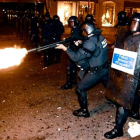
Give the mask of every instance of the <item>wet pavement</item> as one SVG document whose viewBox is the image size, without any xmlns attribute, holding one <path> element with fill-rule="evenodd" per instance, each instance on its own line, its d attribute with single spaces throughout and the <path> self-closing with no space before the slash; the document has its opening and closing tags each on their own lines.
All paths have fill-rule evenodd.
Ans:
<svg viewBox="0 0 140 140">
<path fill-rule="evenodd" d="M 64 140 L 105 140 L 104 133 L 112 129 L 114 125 L 115 119 L 115 115 L 116 109 L 114 105 L 105 99 L 105 88 L 100 84 L 93 88 L 88 91 L 88 104 L 91 116 L 90 118 L 79 118 L 72 115 L 73 110 L 78 109 L 79 107 L 76 94 L 75 93 L 75 88 L 69 90 L 63 91 L 59 87 L 65 83 L 66 77 L 67 55 L 62 51 L 62 56 L 61 63 L 57 64 L 53 64 L 47 68 L 48 69 L 43 70 L 42 65 L 42 53 L 33 52 L 27 55 L 23 63 L 18 66 L 0 70 L 0 140 Z M 15 45 L 20 46 L 23 48 L 30 48 L 30 43 L 26 42 L 19 37 L 16 36 L 16 33 L 7 26 L 6 29 L 11 33 L 5 32 L 4 28 L 1 27 L 0 34 L 0 48 L 11 47 Z M 129 122 L 135 122 L 137 121 L 129 117 L 124 127 L 124 137 L 113 139 L 116 140 L 127 140 L 131 139 L 131 138 L 127 131 Z M 106 34 L 107 39 L 111 45 L 114 41 L 113 38 Z M 108 56 L 111 57 L 111 51 Z M 136 122 L 140 124 L 140 120 Z M 135 140 L 139 140 L 139 138 L 135 138 Z"/>
</svg>

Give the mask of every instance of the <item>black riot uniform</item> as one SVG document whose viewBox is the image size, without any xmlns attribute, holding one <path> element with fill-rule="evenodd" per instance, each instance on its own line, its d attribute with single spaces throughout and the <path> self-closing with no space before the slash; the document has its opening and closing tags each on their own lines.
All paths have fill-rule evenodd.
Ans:
<svg viewBox="0 0 140 140">
<path fill-rule="evenodd" d="M 61 37 L 64 32 L 64 28 L 63 24 L 60 20 L 59 16 L 58 15 L 54 15 L 53 18 L 53 25 L 52 23 L 53 29 L 53 36 L 52 34 L 53 39 L 53 43 L 61 41 Z M 56 59 L 54 63 L 60 63 L 61 59 L 61 50 L 55 49 L 54 50 L 54 60 L 56 56 Z"/>
<path fill-rule="evenodd" d="M 76 52 L 79 48 L 80 47 L 78 47 L 74 44 L 74 40 L 79 40 L 77 39 L 81 40 L 83 38 L 81 32 L 78 19 L 76 16 L 71 16 L 68 20 L 69 27 L 71 27 L 70 45 L 69 44 L 70 49 Z M 62 90 L 65 90 L 73 88 L 77 83 L 77 66 L 74 61 L 69 58 L 68 62 L 67 71 L 66 83 L 63 85 L 61 87 Z"/>
<path fill-rule="evenodd" d="M 107 64 L 108 60 L 108 49 L 106 40 L 101 34 L 101 30 L 96 29 L 94 23 L 92 22 L 83 22 L 81 26 L 83 33 L 82 33 L 85 37 L 83 41 L 83 47 L 81 48 L 76 52 L 69 48 L 66 51 L 70 58 L 71 59 L 76 62 L 76 63 L 81 69 L 79 73 L 79 76 L 81 79 L 76 88 L 76 91 L 78 98 L 80 106 L 80 109 L 74 111 L 73 114 L 74 115 L 80 117 L 89 117 L 90 115 L 89 110 L 88 112 L 87 97 L 87 92 L 86 92 L 91 86 L 95 85 L 100 82 L 102 82 L 104 86 L 107 86 L 108 81 L 109 77 L 109 69 Z"/>
<path fill-rule="evenodd" d="M 36 48 L 38 46 L 39 38 L 39 21 L 38 16 L 40 16 L 36 13 L 35 12 L 35 16 L 32 17 L 31 24 L 31 39 L 33 43 L 35 46 Z"/>
<path fill-rule="evenodd" d="M 108 85 L 108 87 L 106 93 L 106 98 L 116 104 L 117 109 L 116 113 L 115 126 L 112 130 L 104 134 L 104 136 L 108 139 L 112 139 L 114 138 L 123 136 L 123 127 L 128 117 L 129 116 L 135 119 L 140 119 L 139 113 L 140 95 L 139 91 L 140 89 L 139 81 L 140 73 L 140 13 L 133 15 L 133 19 L 131 25 L 131 30 L 132 34 L 126 38 L 126 39 L 124 43 L 124 50 L 128 50 L 130 51 L 137 52 L 138 53 L 135 67 L 134 74 L 135 75 L 131 75 L 121 71 L 113 69 L 111 69 L 110 75 L 110 79 Z"/>
<path fill-rule="evenodd" d="M 52 23 L 52 19 L 50 17 L 49 13 L 47 13 L 43 16 L 43 20 L 41 24 L 42 28 L 41 34 L 42 34 L 43 45 L 47 45 L 52 43 L 52 39 L 53 31 L 52 26 L 53 28 Z M 53 63 L 53 56 L 54 58 L 53 54 L 54 56 L 53 51 L 52 49 L 48 49 L 44 51 L 44 64 L 43 68 L 45 68 Z"/>
</svg>

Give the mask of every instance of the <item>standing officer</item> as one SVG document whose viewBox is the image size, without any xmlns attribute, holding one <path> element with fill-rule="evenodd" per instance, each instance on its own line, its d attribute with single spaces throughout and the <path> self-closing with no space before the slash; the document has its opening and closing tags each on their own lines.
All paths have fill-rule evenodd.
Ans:
<svg viewBox="0 0 140 140">
<path fill-rule="evenodd" d="M 77 52 L 79 48 L 79 47 L 75 45 L 74 40 L 82 39 L 83 38 L 81 32 L 78 19 L 76 16 L 71 16 L 70 18 L 69 16 L 68 22 L 68 26 L 71 27 L 71 35 L 69 39 L 70 39 L 70 44 L 69 46 L 72 51 Z M 65 90 L 73 88 L 77 83 L 77 66 L 73 60 L 69 58 L 68 62 L 67 71 L 67 76 L 66 83 L 63 85 L 61 87 L 62 90 Z"/>
<path fill-rule="evenodd" d="M 53 18 L 53 25 L 52 23 L 53 29 L 53 36 L 52 34 L 53 38 L 53 43 L 60 41 L 61 41 L 61 37 L 64 32 L 64 27 L 61 21 L 60 20 L 59 16 L 58 15 L 54 15 Z M 60 63 L 61 55 L 61 50 L 58 50 L 54 49 L 54 57 L 56 57 L 56 59 L 54 63 Z"/>
<path fill-rule="evenodd" d="M 85 21 L 87 22 L 90 21 L 88 22 L 93 22 L 95 25 L 95 19 L 93 15 L 91 14 L 87 14 L 85 18 Z"/>
<path fill-rule="evenodd" d="M 123 48 L 123 44 L 125 39 L 130 35 L 130 29 L 129 28 L 130 24 L 128 22 L 127 15 L 126 17 L 126 12 L 124 11 L 122 11 L 118 13 L 118 22 L 115 27 L 116 27 L 116 39 L 114 45 L 111 46 L 112 50 L 114 47 L 121 48 Z"/>
<path fill-rule="evenodd" d="M 116 70 L 111 69 L 111 71 L 112 75 L 110 75 L 110 79 L 108 85 L 107 91 L 106 94 L 106 98 L 112 101 L 116 104 L 117 111 L 116 112 L 115 124 L 114 128 L 110 131 L 104 134 L 105 138 L 110 139 L 123 136 L 123 127 L 127 120 L 127 119 L 129 116 L 135 119 L 140 119 L 139 113 L 140 97 L 140 92 L 139 94 L 140 86 L 139 80 L 140 76 L 140 13 L 136 13 L 138 14 L 133 15 L 131 26 L 131 35 L 127 37 L 124 43 L 124 48 L 120 48 L 126 50 L 128 50 L 133 52 L 137 52 L 137 58 L 134 73 L 134 75 L 132 75 Z"/>
<path fill-rule="evenodd" d="M 116 25 L 113 27 L 123 26 L 127 26 L 128 24 L 128 20 L 127 15 L 125 11 L 120 11 L 117 16 L 118 16 L 118 21 Z"/>
<path fill-rule="evenodd" d="M 70 49 L 72 48 L 67 48 L 63 45 L 62 44 L 58 44 L 58 49 L 63 49 L 73 61 L 77 63 L 80 68 L 81 66 L 81 72 L 80 76 L 81 80 L 78 84 L 76 88 L 76 91 L 78 98 L 80 106 L 80 109 L 74 111 L 73 114 L 74 115 L 80 117 L 90 117 L 90 114 L 88 110 L 87 95 L 87 90 L 92 87 L 91 86 L 95 85 L 100 82 L 102 82 L 105 87 L 107 86 L 109 75 L 109 69 L 107 64 L 108 58 L 108 49 L 106 40 L 101 34 L 101 30 L 95 28 L 95 26 L 93 22 L 83 22 L 81 26 L 83 37 L 84 35 L 83 46 L 82 48 L 81 48 L 76 52 L 72 50 Z M 77 45 L 82 42 L 78 40 L 78 41 L 74 43 Z"/>
<path fill-rule="evenodd" d="M 52 18 L 51 20 L 50 15 L 51 14 L 47 13 L 43 16 L 43 22 L 41 23 L 42 25 L 42 32 L 41 30 L 42 34 L 41 32 L 42 35 L 43 45 L 47 45 L 52 43 L 52 37 L 53 33 L 52 26 Z M 54 56 L 53 51 L 52 49 L 47 49 L 49 50 L 45 50 L 44 53 L 44 64 L 43 68 L 45 68 L 53 63 L 53 54 Z"/>
<path fill-rule="evenodd" d="M 32 36 L 31 40 L 32 40 L 34 45 L 36 46 L 34 47 L 38 47 L 39 37 L 39 21 L 38 17 L 39 19 L 39 14 L 37 13 L 34 14 L 36 15 L 32 17 L 31 24 L 31 36 Z"/>
</svg>

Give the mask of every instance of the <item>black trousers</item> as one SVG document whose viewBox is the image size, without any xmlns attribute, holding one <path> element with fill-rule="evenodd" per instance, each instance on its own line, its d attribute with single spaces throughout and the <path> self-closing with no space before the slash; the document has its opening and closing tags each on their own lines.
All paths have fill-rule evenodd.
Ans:
<svg viewBox="0 0 140 140">
<path fill-rule="evenodd" d="M 101 82 L 103 83 L 103 85 L 107 86 L 107 85 L 109 78 L 109 68 L 105 68 L 101 70 L 100 73 L 95 74 L 88 72 L 81 80 L 78 84 L 77 87 L 80 91 L 80 95 L 84 102 L 87 102 L 87 93 L 86 91 L 93 86 L 94 86 Z"/>
</svg>

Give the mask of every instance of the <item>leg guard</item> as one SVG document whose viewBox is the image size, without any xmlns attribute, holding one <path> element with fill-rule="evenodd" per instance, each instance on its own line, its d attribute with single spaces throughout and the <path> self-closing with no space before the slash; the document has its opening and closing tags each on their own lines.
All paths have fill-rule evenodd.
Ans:
<svg viewBox="0 0 140 140">
<path fill-rule="evenodd" d="M 78 85 L 77 84 L 77 69 L 75 70 L 73 70 L 71 75 L 72 77 L 71 78 L 71 82 L 72 86 Z"/>
<path fill-rule="evenodd" d="M 86 91 L 82 90 L 81 91 L 77 85 L 76 90 L 76 95 L 77 93 L 79 103 L 81 108 L 86 109 L 87 109 L 87 98 Z"/>
<path fill-rule="evenodd" d="M 80 117 L 90 117 L 90 114 L 88 110 L 87 100 L 87 96 L 85 91 L 81 91 L 77 86 L 76 91 L 76 95 L 77 93 L 79 103 L 81 108 L 77 110 L 76 109 L 73 113 L 73 115 Z"/>
<path fill-rule="evenodd" d="M 122 132 L 123 128 L 124 124 L 125 124 L 129 114 L 129 110 L 124 108 L 125 107 L 118 107 L 116 113 L 116 121 L 115 119 L 116 123 L 116 126 L 114 127 L 118 129 L 116 130 L 121 130 Z"/>
<path fill-rule="evenodd" d="M 116 118 L 115 122 L 116 122 L 114 129 L 113 129 L 110 131 L 104 134 L 105 138 L 109 139 L 113 139 L 114 138 L 123 136 L 123 127 L 127 119 L 129 114 L 129 110 L 128 110 L 123 107 L 118 107 L 116 113 Z"/>
<path fill-rule="evenodd" d="M 76 85 L 77 81 L 74 80 L 76 79 L 72 77 L 75 77 L 75 72 L 73 73 L 70 68 L 69 66 L 67 69 L 67 75 L 66 79 L 67 77 L 66 82 L 65 84 L 61 86 L 61 89 L 64 90 L 70 89 L 74 87 Z"/>
</svg>

